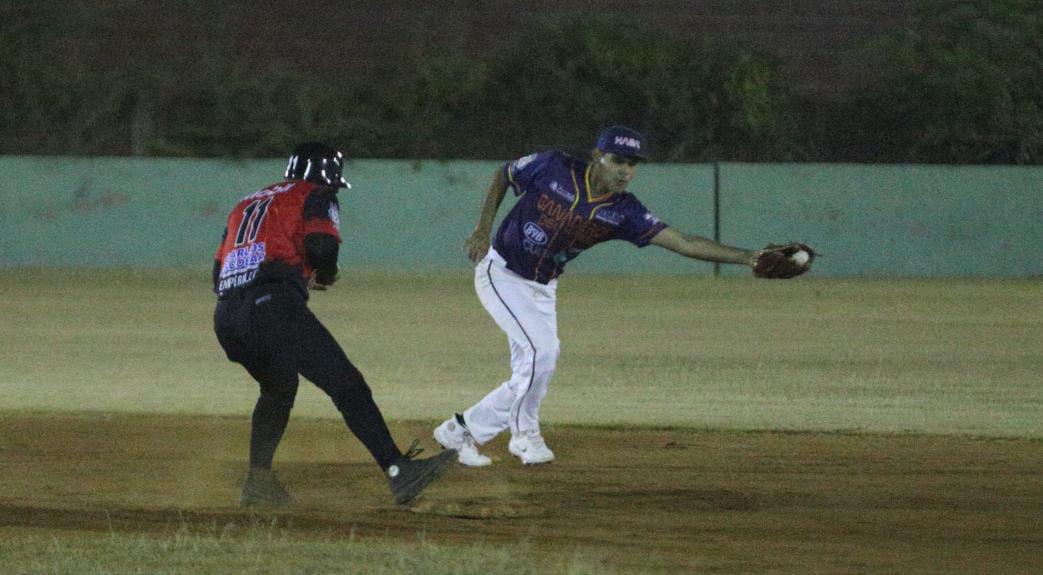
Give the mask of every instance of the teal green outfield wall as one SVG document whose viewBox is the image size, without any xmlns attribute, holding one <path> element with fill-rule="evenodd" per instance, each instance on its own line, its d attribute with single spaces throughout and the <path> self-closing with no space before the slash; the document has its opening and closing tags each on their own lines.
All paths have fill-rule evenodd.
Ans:
<svg viewBox="0 0 1043 575">
<path fill-rule="evenodd" d="M 803 164 L 777 165 L 722 164 L 720 178 L 722 237 L 744 244 L 755 244 L 764 237 L 782 240 L 801 239 L 824 253 L 816 266 L 816 274 L 875 277 L 1039 277 L 1043 271 L 1043 167 L 925 166 Z"/>
<path fill-rule="evenodd" d="M 769 241 L 804 240 L 825 253 L 815 270 L 818 276 L 950 276 L 1039 277 L 1043 255 L 1043 167 L 989 167 L 720 164 L 718 180 L 721 240 L 751 248 Z M 226 161 L 181 159 L 0 157 L 0 267 L 25 266 L 62 267 L 208 267 L 228 209 L 240 197 L 280 178 L 284 163 L 280 160 Z M 355 189 L 341 193 L 343 246 L 341 265 L 393 271 L 467 270 L 462 244 L 474 224 L 481 198 L 498 162 L 422 162 L 369 160 L 350 162 L 348 172 Z M 642 165 L 631 189 L 655 213 L 680 231 L 714 236 L 715 172 L 714 165 Z M 570 272 L 712 274 L 713 264 L 683 259 L 655 246 L 641 249 L 618 241 L 597 246 L 570 265 Z M 724 274 L 749 273 L 723 265 Z M 500 215 L 514 202 L 509 196 Z"/>
</svg>

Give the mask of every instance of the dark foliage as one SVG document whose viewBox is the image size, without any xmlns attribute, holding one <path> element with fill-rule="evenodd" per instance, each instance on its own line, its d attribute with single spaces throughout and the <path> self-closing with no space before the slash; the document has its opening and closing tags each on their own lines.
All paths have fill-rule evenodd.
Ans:
<svg viewBox="0 0 1043 575">
<path fill-rule="evenodd" d="M 338 145 L 351 157 L 395 158 L 504 159 L 536 148 L 559 147 L 584 153 L 601 127 L 620 122 L 650 133 L 655 159 L 662 161 L 847 161 L 1038 164 L 1043 156 L 1043 83 L 1041 49 L 1043 26 L 1038 3 L 1019 0 L 924 0 L 908 30 L 881 40 L 868 49 L 866 88 L 839 100 L 791 95 L 778 58 L 739 46 L 671 37 L 616 18 L 583 16 L 547 23 L 504 52 L 469 54 L 450 41 L 403 46 L 393 66 L 348 78 L 319 74 L 296 65 L 292 58 L 252 62 L 230 40 L 205 28 L 189 50 L 176 50 L 177 37 L 140 43 L 117 70 L 101 67 L 91 53 L 104 48 L 91 39 L 98 14 L 78 5 L 4 8 L 0 50 L 0 154 L 141 155 L 220 157 L 282 157 L 297 141 L 321 139 Z M 204 5 L 189 2 L 178 16 L 203 18 Z M 121 33 L 134 35 L 133 23 L 122 26 Z"/>
</svg>

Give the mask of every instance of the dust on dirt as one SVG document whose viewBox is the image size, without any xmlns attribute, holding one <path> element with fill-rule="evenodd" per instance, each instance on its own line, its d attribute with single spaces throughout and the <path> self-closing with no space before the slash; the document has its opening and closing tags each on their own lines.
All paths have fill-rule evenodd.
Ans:
<svg viewBox="0 0 1043 575">
<path fill-rule="evenodd" d="M 482 469 L 455 468 L 411 506 L 395 506 L 378 468 L 339 421 L 292 419 L 275 466 L 296 501 L 291 507 L 265 513 L 266 520 L 282 522 L 300 536 L 371 538 L 415 541 L 418 533 L 439 545 L 525 541 L 538 553 L 587 552 L 624 571 L 657 572 L 1043 572 L 1043 441 L 957 437 L 684 431 L 547 426 L 543 432 L 559 458 L 550 465 L 524 467 L 508 454 L 503 437 L 482 448 L 495 462 Z M 0 529 L 3 533 L 85 531 L 166 532 L 186 524 L 245 525 L 258 516 L 237 506 L 238 490 L 244 474 L 249 426 L 248 417 L 4 414 L 0 418 Z M 404 445 L 415 436 L 429 449 L 438 449 L 429 436 L 432 422 L 392 424 L 392 433 Z"/>
</svg>

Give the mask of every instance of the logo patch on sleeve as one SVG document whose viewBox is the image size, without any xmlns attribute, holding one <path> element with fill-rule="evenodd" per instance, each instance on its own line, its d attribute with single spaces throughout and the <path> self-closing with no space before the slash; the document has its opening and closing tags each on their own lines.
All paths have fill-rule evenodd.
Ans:
<svg viewBox="0 0 1043 575">
<path fill-rule="evenodd" d="M 536 159 L 537 155 L 534 153 L 515 160 L 512 165 L 512 171 L 520 170 L 522 169 Z"/>
<path fill-rule="evenodd" d="M 339 212 L 337 204 L 331 203 L 328 211 L 329 217 L 335 228 L 339 233 L 340 229 L 340 223 Z"/>
</svg>

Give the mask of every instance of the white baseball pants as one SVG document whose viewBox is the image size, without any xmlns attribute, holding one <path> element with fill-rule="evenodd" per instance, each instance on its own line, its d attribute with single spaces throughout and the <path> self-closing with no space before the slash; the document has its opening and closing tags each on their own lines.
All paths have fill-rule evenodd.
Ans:
<svg viewBox="0 0 1043 575">
<path fill-rule="evenodd" d="M 558 336 L 556 312 L 556 279 L 545 285 L 524 278 L 507 269 L 503 258 L 490 247 L 489 253 L 475 268 L 475 287 L 481 303 L 508 337 L 511 357 L 511 378 L 492 391 L 476 404 L 465 411 L 464 416 L 470 433 L 478 444 L 484 444 L 506 429 L 510 429 L 512 436 L 523 434 L 540 434 L 539 409 L 555 370 L 560 347 Z"/>
</svg>

